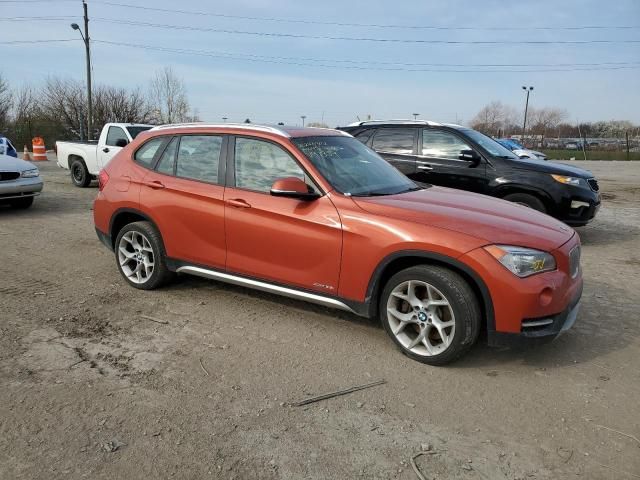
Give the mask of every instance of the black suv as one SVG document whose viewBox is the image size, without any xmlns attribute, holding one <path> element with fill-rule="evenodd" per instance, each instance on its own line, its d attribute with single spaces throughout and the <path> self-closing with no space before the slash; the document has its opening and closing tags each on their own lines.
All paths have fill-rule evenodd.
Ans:
<svg viewBox="0 0 640 480">
<path fill-rule="evenodd" d="M 601 204 L 598 183 L 591 172 L 564 164 L 520 158 L 491 138 L 472 129 L 450 124 L 440 124 L 435 122 L 402 120 L 398 121 L 375 121 L 359 122 L 339 129 L 349 133 L 374 150 L 403 173 L 415 181 L 476 192 L 519 203 L 548 214 L 572 226 L 585 225 L 594 218 Z"/>
</svg>

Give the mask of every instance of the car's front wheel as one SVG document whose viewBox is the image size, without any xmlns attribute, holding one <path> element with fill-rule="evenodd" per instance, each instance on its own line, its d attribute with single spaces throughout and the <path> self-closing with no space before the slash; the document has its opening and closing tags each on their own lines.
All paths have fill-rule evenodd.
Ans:
<svg viewBox="0 0 640 480">
<path fill-rule="evenodd" d="M 420 265 L 403 270 L 392 276 L 385 287 L 380 299 L 380 318 L 385 329 L 404 354 L 415 360 L 432 365 L 444 365 L 457 359 L 471 347 L 477 339 L 480 331 L 481 315 L 478 301 L 468 282 L 458 274 L 443 267 L 427 265 Z"/>
<path fill-rule="evenodd" d="M 155 289 L 169 282 L 175 274 L 169 270 L 166 263 L 166 257 L 160 234 L 151 222 L 141 221 L 129 224 L 122 228 L 116 239 L 115 252 L 118 269 L 129 284 L 135 288 L 147 290 Z"/>
</svg>

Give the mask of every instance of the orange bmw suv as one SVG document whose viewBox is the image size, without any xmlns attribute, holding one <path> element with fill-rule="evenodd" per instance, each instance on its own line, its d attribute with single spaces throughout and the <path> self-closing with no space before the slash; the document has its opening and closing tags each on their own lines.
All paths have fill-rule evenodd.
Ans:
<svg viewBox="0 0 640 480">
<path fill-rule="evenodd" d="M 335 130 L 223 124 L 219 125 L 189 124 L 157 127 L 141 134 L 109 162 L 99 174 L 99 192 L 94 205 L 95 228 L 101 241 L 115 252 L 117 268 L 132 287 L 149 290 L 168 283 L 178 273 L 191 274 L 288 296 L 378 319 L 403 354 L 430 365 L 443 365 L 459 357 L 473 345 L 482 329 L 487 329 L 489 344 L 518 344 L 524 341 L 552 339 L 575 322 L 582 289 L 579 237 L 571 228 L 550 217 L 523 206 L 486 196 L 412 182 L 370 149 L 346 133 Z"/>
</svg>

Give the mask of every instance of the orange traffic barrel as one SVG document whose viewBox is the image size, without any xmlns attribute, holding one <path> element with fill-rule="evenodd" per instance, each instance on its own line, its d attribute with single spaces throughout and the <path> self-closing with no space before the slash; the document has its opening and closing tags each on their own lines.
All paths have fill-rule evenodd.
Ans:
<svg viewBox="0 0 640 480">
<path fill-rule="evenodd" d="M 44 140 L 40 137 L 36 137 L 32 139 L 33 153 L 33 161 L 46 161 L 47 157 L 46 152 Z"/>
</svg>

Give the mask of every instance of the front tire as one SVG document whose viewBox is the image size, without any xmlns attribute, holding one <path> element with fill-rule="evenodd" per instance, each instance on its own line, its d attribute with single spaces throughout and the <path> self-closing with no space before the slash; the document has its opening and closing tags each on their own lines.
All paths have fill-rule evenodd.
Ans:
<svg viewBox="0 0 640 480">
<path fill-rule="evenodd" d="M 74 185 L 78 187 L 84 188 L 90 185 L 91 180 L 91 176 L 86 166 L 85 162 L 81 159 L 74 159 L 70 166 L 71 178 Z"/>
<path fill-rule="evenodd" d="M 166 262 L 166 256 L 160 233 L 150 222 L 141 221 L 129 224 L 122 228 L 117 236 L 115 246 L 115 253 L 118 269 L 129 285 L 139 289 L 150 290 L 158 288 L 172 280 L 175 274 L 168 269 Z"/>
<path fill-rule="evenodd" d="M 478 300 L 467 281 L 458 274 L 446 268 L 428 265 L 419 265 L 398 272 L 388 281 L 381 295 L 379 307 L 381 321 L 388 334 L 405 355 L 422 363 L 437 366 L 452 362 L 465 353 L 476 341 L 480 332 L 481 316 Z"/>
</svg>

